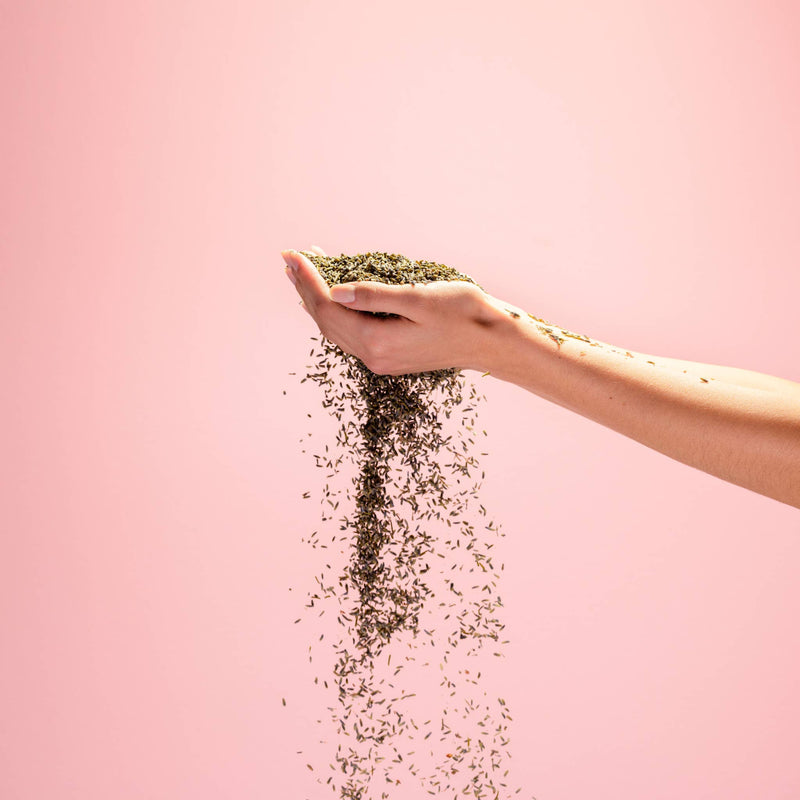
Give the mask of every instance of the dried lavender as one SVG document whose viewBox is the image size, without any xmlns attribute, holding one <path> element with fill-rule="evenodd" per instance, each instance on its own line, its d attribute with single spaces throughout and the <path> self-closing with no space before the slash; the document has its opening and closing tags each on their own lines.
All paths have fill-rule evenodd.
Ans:
<svg viewBox="0 0 800 800">
<path fill-rule="evenodd" d="M 344 800 L 388 799 L 390 787 L 413 774 L 429 793 L 480 798 L 507 798 L 508 710 L 502 697 L 490 703 L 473 663 L 490 641 L 494 655 L 501 655 L 498 582 L 490 551 L 501 532 L 478 501 L 479 467 L 474 451 L 476 405 L 483 399 L 457 369 L 396 376 L 378 375 L 322 336 L 310 353 L 315 362 L 301 381 L 312 380 L 324 391 L 323 406 L 340 424 L 334 449 L 314 457 L 332 480 L 348 460 L 357 470 L 351 485 L 340 491 L 325 486 L 323 521 L 333 521 L 344 493 L 349 509 L 325 544 L 316 531 L 309 541 L 316 548 L 344 544 L 349 558 L 334 581 L 323 572 L 307 607 L 333 600 L 338 603 L 337 619 L 342 629 L 332 673 L 338 701 L 329 710 L 339 741 L 328 784 Z M 469 276 L 435 262 L 410 260 L 398 254 L 372 253 L 336 257 L 308 256 L 329 285 L 358 281 L 404 284 L 446 280 L 474 282 Z M 400 679 L 437 666 L 444 702 L 437 719 L 427 699 L 424 709 L 414 707 L 417 685 Z M 461 705 L 459 722 L 453 700 Z M 475 514 L 484 518 L 476 529 Z"/>
</svg>

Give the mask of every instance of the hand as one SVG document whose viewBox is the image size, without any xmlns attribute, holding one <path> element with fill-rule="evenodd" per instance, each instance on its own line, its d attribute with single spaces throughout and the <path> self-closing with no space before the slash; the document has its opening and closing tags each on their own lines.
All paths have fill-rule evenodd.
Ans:
<svg viewBox="0 0 800 800">
<path fill-rule="evenodd" d="M 497 306 L 497 302 L 475 285 L 461 281 L 442 281 L 411 285 L 392 285 L 362 280 L 330 288 L 304 253 L 290 250 L 281 252 L 287 265 L 286 272 L 302 299 L 302 305 L 316 322 L 322 335 L 347 353 L 357 356 L 373 373 L 397 375 L 451 368 L 485 370 L 489 342 L 488 329 L 508 318 Z M 395 313 L 397 318 L 376 317 L 359 311 Z M 314 246 L 311 251 L 325 257 L 321 248 Z"/>
</svg>

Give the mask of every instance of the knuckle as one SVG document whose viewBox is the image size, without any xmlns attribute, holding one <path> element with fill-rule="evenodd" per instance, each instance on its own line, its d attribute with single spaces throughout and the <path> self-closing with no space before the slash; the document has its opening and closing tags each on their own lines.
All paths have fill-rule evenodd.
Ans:
<svg viewBox="0 0 800 800">
<path fill-rule="evenodd" d="M 485 292 L 478 287 L 470 284 L 468 289 L 461 293 L 459 297 L 459 312 L 465 316 L 482 323 L 487 319 L 487 305 Z"/>
<path fill-rule="evenodd" d="M 388 348 L 386 343 L 381 336 L 372 336 L 364 342 L 361 351 L 361 359 L 371 372 L 378 374 L 387 374 L 391 367 Z"/>
<path fill-rule="evenodd" d="M 482 300 L 483 294 L 479 287 L 473 284 L 466 283 L 459 294 L 459 301 L 464 311 L 473 312 L 479 308 Z"/>
<path fill-rule="evenodd" d="M 380 350 L 372 340 L 366 340 L 362 346 L 361 351 L 361 356 L 365 363 L 370 363 L 377 362 L 380 356 Z"/>
</svg>

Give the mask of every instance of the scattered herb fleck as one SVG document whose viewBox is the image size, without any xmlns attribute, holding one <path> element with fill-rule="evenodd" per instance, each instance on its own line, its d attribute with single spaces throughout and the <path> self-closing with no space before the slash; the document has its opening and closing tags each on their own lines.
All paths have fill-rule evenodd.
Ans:
<svg viewBox="0 0 800 800">
<path fill-rule="evenodd" d="M 313 381 L 324 391 L 322 405 L 340 423 L 335 446 L 313 457 L 331 480 L 349 463 L 356 469 L 350 488 L 323 490 L 323 522 L 334 522 L 335 494 L 344 492 L 350 504 L 342 504 L 336 534 L 326 544 L 317 530 L 308 539 L 313 548 L 341 545 L 347 560 L 338 576 L 318 575 L 307 608 L 330 599 L 338 602 L 339 642 L 335 645 L 334 684 L 338 702 L 328 709 L 340 740 L 328 784 L 344 800 L 388 799 L 385 783 L 400 784 L 398 768 L 420 779 L 429 794 L 464 795 L 495 800 L 506 794 L 503 760 L 508 754 L 507 706 L 502 701 L 500 719 L 494 718 L 497 706 L 464 694 L 464 682 L 477 685 L 482 673 L 458 681 L 470 672 L 451 665 L 448 656 L 480 657 L 484 641 L 493 641 L 492 653 L 506 641 L 501 639 L 499 575 L 492 562 L 490 537 L 503 536 L 498 525 L 477 523 L 473 508 L 483 476 L 476 458 L 476 406 L 484 399 L 457 369 L 393 376 L 374 374 L 359 360 L 320 335 L 310 354 L 314 362 L 300 382 Z M 405 284 L 441 280 L 474 282 L 469 276 L 436 262 L 411 260 L 399 254 L 373 253 L 334 257 L 305 253 L 329 285 L 359 281 Z M 452 699 L 463 693 L 462 725 L 456 725 L 452 705 L 442 710 L 440 745 L 428 745 L 435 765 L 429 775 L 421 771 L 415 749 L 431 737 L 415 719 L 416 686 L 399 687 L 394 682 L 403 667 L 413 668 L 418 647 L 439 648 L 441 685 Z M 393 655 L 405 659 L 388 678 L 380 678 L 379 665 L 388 669 Z M 428 621 L 433 609 L 442 615 L 445 629 L 436 631 Z M 559 343 L 564 340 L 551 330 L 551 338 Z"/>
</svg>

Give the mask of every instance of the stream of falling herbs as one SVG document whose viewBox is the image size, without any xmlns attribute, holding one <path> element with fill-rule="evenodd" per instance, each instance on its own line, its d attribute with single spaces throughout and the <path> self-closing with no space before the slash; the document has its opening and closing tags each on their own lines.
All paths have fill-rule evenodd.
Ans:
<svg viewBox="0 0 800 800">
<path fill-rule="evenodd" d="M 342 800 L 385 800 L 395 795 L 395 787 L 416 779 L 427 794 L 446 797 L 507 798 L 522 791 L 508 787 L 509 711 L 505 701 L 482 688 L 492 656 L 502 656 L 500 576 L 490 552 L 502 533 L 479 500 L 482 473 L 476 455 L 476 414 L 483 397 L 455 368 L 397 376 L 379 375 L 320 335 L 310 354 L 313 363 L 302 381 L 314 381 L 323 392 L 322 405 L 339 423 L 335 444 L 313 458 L 332 480 L 349 461 L 355 474 L 344 490 L 323 489 L 323 522 L 337 524 L 329 530 L 315 531 L 308 540 L 312 547 L 342 547 L 346 557 L 340 569 L 319 576 L 306 608 L 334 601 L 340 639 L 334 646 L 332 682 L 336 699 L 329 709 L 336 740 L 328 778 L 317 778 Z M 386 253 L 372 252 L 334 257 L 306 254 L 329 285 L 354 281 L 374 281 L 396 284 L 451 280 L 476 282 L 448 266 Z M 434 692 L 422 685 L 433 676 L 439 688 Z"/>
</svg>

